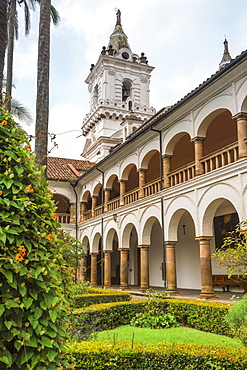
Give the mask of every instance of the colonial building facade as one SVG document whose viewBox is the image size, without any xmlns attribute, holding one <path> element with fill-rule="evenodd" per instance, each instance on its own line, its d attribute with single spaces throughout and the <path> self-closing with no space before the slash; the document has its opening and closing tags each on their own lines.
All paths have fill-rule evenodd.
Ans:
<svg viewBox="0 0 247 370">
<path fill-rule="evenodd" d="M 211 255 L 222 243 L 222 238 L 240 221 L 247 219 L 247 199 L 246 195 L 247 165 L 247 50 L 232 60 L 229 54 L 226 39 L 224 53 L 219 70 L 197 88 L 171 107 L 167 107 L 154 114 L 149 106 L 149 84 L 152 67 L 131 52 L 126 36 L 122 35 L 121 18 L 118 12 L 116 28 L 124 44 L 120 45 L 111 38 L 109 48 L 104 50 L 86 81 L 91 87 L 91 106 L 89 115 L 84 120 L 82 129 L 88 140 L 84 152 L 93 163 L 82 161 L 73 164 L 67 160 L 66 165 L 74 175 L 67 181 L 59 175 L 55 176 L 50 172 L 50 186 L 58 200 L 65 202 L 68 218 L 60 219 L 63 227 L 78 237 L 83 243 L 88 253 L 82 264 L 79 278 L 90 280 L 92 286 L 103 285 L 108 288 L 113 285 L 125 290 L 138 285 L 142 291 L 150 287 L 164 287 L 172 294 L 177 294 L 180 289 L 199 289 L 203 298 L 214 297 L 214 277 L 227 275 L 225 271 Z M 115 73 L 111 73 L 113 64 Z"/>
</svg>

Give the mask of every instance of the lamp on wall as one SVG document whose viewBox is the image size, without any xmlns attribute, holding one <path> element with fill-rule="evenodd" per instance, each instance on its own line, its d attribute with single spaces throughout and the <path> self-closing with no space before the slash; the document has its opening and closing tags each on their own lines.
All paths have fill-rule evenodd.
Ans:
<svg viewBox="0 0 247 370">
<path fill-rule="evenodd" d="M 113 214 L 113 219 L 116 223 L 117 222 L 118 216 L 117 214 Z"/>
<path fill-rule="evenodd" d="M 182 226 L 183 230 L 183 234 L 186 235 L 186 225 L 184 223 Z"/>
</svg>

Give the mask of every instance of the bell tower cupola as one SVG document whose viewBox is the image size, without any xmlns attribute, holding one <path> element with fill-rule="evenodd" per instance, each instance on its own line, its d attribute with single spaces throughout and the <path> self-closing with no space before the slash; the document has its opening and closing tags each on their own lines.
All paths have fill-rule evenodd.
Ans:
<svg viewBox="0 0 247 370">
<path fill-rule="evenodd" d="M 123 142 L 123 128 L 121 123 L 134 115 L 137 119 L 140 125 L 148 119 L 155 113 L 155 109 L 150 106 L 149 99 L 151 71 L 155 68 L 148 65 L 147 57 L 142 52 L 140 56 L 133 53 L 128 42 L 128 38 L 122 28 L 121 13 L 118 9 L 116 16 L 116 22 L 114 30 L 110 36 L 108 46 L 103 46 L 97 63 L 91 65 L 90 72 L 85 82 L 88 84 L 88 88 L 90 95 L 90 111 L 83 120 L 82 131 L 86 141 L 82 156 L 91 161 L 97 162 L 109 154 L 113 147 Z"/>
</svg>

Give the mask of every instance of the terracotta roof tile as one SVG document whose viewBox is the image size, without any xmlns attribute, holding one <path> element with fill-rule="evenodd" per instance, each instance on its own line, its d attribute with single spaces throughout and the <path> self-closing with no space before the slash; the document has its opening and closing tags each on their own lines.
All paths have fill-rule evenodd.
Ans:
<svg viewBox="0 0 247 370">
<path fill-rule="evenodd" d="M 48 180 L 66 181 L 70 181 L 78 178 L 79 177 L 86 171 L 95 165 L 96 164 L 85 160 L 80 160 L 64 158 L 54 157 L 47 157 L 47 176 Z"/>
</svg>

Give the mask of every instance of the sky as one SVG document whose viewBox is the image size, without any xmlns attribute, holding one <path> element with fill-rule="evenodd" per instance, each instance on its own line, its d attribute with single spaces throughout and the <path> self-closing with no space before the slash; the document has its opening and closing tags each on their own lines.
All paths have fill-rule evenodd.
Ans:
<svg viewBox="0 0 247 370">
<path fill-rule="evenodd" d="M 232 59 L 247 49 L 247 0 L 241 0 L 90 0 L 52 0 L 52 3 L 58 11 L 61 19 L 58 26 L 51 25 L 50 97 L 49 133 L 57 136 L 49 145 L 50 155 L 59 157 L 81 159 L 85 139 L 82 135 L 81 128 L 83 119 L 89 111 L 89 93 L 85 81 L 89 73 L 91 64 L 96 64 L 103 46 L 107 46 L 116 22 L 116 10 L 120 9 L 123 30 L 127 36 L 132 52 L 139 55 L 144 52 L 150 65 L 155 68 L 151 75 L 150 96 L 150 105 L 157 110 L 175 103 L 217 71 L 223 54 L 223 42 L 226 36 L 229 43 L 229 49 Z M 20 30 L 18 39 L 15 44 L 14 61 L 14 87 L 12 95 L 30 110 L 33 120 L 29 125 L 23 123 L 22 127 L 32 136 L 35 131 L 36 83 L 37 69 L 39 7 L 31 15 L 31 30 L 29 36 L 24 35 L 23 25 L 24 13 L 22 8 L 18 8 Z M 52 150 L 55 141 L 56 145 Z"/>
</svg>

